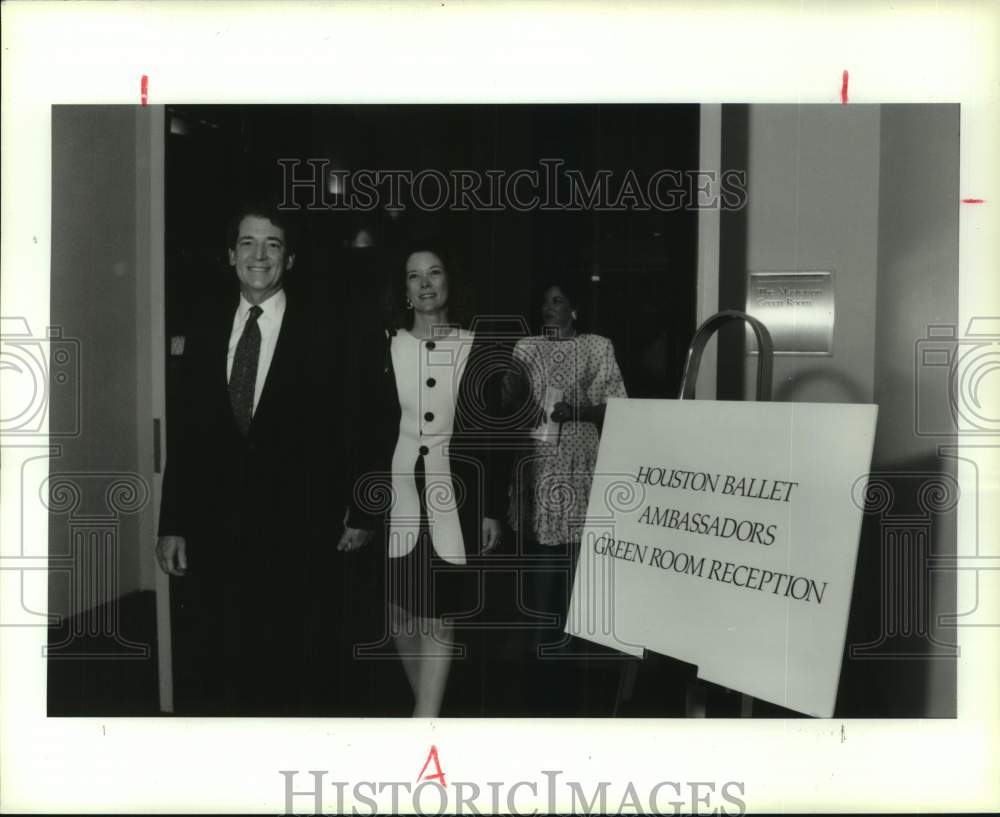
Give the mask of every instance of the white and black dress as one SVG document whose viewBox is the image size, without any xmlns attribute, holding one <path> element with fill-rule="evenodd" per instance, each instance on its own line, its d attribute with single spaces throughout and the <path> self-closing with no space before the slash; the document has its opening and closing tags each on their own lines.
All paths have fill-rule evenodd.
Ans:
<svg viewBox="0 0 1000 817">
<path fill-rule="evenodd" d="M 484 379 L 477 376 L 485 361 L 484 347 L 470 331 L 455 328 L 421 340 L 403 328 L 387 334 L 382 376 L 372 390 L 369 406 L 372 427 L 364 446 L 371 452 L 363 479 L 389 474 L 389 500 L 380 507 L 386 543 L 387 569 L 386 599 L 417 616 L 439 618 L 473 610 L 478 602 L 479 566 L 473 563 L 481 547 L 481 525 L 483 517 L 503 518 L 506 502 L 506 486 L 502 471 L 494 462 L 488 425 L 499 395 L 494 399 Z"/>
</svg>

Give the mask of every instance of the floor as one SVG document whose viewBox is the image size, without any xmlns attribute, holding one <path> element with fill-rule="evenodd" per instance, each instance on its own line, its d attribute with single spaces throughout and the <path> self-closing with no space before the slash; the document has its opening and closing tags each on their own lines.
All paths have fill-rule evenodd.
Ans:
<svg viewBox="0 0 1000 817">
<path fill-rule="evenodd" d="M 453 662 L 442 715 L 448 717 L 613 717 L 685 717 L 694 678 L 694 667 L 658 655 L 641 661 L 625 695 L 619 691 L 624 669 L 632 661 L 574 639 L 568 648 L 542 660 L 533 657 L 536 645 L 532 629 L 499 626 L 455 631 L 466 654 Z M 49 716 L 156 716 L 159 712 L 154 594 L 142 591 L 119 599 L 116 610 L 108 607 L 67 621 L 49 631 L 48 712 Z M 377 657 L 357 661 L 350 671 L 351 683 L 345 687 L 343 701 L 330 701 L 316 716 L 408 717 L 414 704 L 400 663 L 389 646 Z M 740 717 L 741 696 L 713 685 L 698 683 L 709 717 Z M 101 635 L 94 622 L 111 621 L 117 614 L 119 638 Z M 755 716 L 796 716 L 792 712 L 755 704 Z"/>
<path fill-rule="evenodd" d="M 90 613 L 65 620 L 61 626 L 49 628 L 48 715 L 53 716 L 142 716 L 159 714 L 155 614 L 155 595 L 149 591 L 122 596 L 115 607 L 106 606 Z M 117 615 L 119 638 L 99 634 L 107 629 L 100 623 L 114 620 Z"/>
</svg>

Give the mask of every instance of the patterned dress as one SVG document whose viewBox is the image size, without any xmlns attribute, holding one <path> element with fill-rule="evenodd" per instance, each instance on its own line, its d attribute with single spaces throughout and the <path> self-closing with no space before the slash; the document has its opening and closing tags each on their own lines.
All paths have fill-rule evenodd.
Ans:
<svg viewBox="0 0 1000 817">
<path fill-rule="evenodd" d="M 514 472 L 510 522 L 515 528 L 519 527 L 530 540 L 544 545 L 579 544 L 586 513 L 599 443 L 599 431 L 593 423 L 577 421 L 554 424 L 543 420 L 532 433 L 533 447 L 531 455 L 522 459 Z M 606 403 L 609 398 L 627 396 L 611 340 L 595 334 L 582 334 L 562 340 L 537 337 L 524 338 L 516 344 L 513 354 L 515 362 L 528 383 L 534 404 L 548 415 L 555 403 L 561 400 L 573 406 L 588 407 Z"/>
</svg>

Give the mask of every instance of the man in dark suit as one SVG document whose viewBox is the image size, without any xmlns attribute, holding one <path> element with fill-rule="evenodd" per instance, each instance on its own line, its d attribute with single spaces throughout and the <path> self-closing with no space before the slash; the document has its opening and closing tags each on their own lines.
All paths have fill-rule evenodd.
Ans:
<svg viewBox="0 0 1000 817">
<path fill-rule="evenodd" d="M 174 645 L 175 712 L 187 714 L 262 715 L 314 714 L 340 695 L 339 674 L 346 670 L 329 600 L 340 519 L 338 511 L 347 501 L 339 454 L 340 420 L 336 321 L 308 314 L 308 299 L 286 295 L 284 282 L 295 261 L 293 237 L 282 213 L 265 207 L 244 207 L 230 223 L 227 256 L 239 282 L 239 295 L 226 308 L 199 320 L 185 340 L 180 418 L 173 418 L 164 482 L 156 556 L 171 578 Z"/>
</svg>

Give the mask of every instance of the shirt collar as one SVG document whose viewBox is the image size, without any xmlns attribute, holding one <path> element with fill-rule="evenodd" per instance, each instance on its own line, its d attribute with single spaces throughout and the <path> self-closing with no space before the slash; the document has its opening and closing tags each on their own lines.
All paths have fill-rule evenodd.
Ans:
<svg viewBox="0 0 1000 817">
<path fill-rule="evenodd" d="M 281 318 L 285 310 L 286 302 L 286 295 L 283 287 L 259 305 L 263 313 L 258 320 L 268 318 L 268 319 L 277 320 Z M 245 322 L 252 305 L 241 292 L 237 313 L 237 319 L 240 324 Z"/>
</svg>

